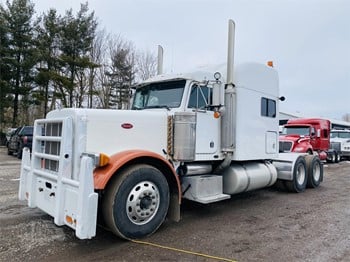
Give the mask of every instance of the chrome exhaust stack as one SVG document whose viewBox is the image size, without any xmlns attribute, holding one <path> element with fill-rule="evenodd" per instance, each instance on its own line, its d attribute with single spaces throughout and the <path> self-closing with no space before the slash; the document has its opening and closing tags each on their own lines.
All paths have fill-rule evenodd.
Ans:
<svg viewBox="0 0 350 262">
<path fill-rule="evenodd" d="M 157 75 L 161 75 L 163 72 L 163 47 L 159 45 L 158 46 L 158 53 L 157 68 Z"/>
<path fill-rule="evenodd" d="M 221 143 L 222 151 L 227 153 L 229 158 L 231 158 L 234 152 L 235 148 L 235 133 L 236 111 L 236 95 L 234 87 L 234 51 L 235 29 L 235 25 L 234 21 L 230 19 L 228 25 L 229 23 L 228 34 L 228 44 L 227 65 L 227 69 L 226 84 L 224 92 L 224 99 L 225 111 L 222 116 L 221 129 Z"/>
<path fill-rule="evenodd" d="M 234 21 L 230 19 L 229 21 L 228 38 L 228 44 L 227 63 L 227 78 L 226 82 L 228 86 L 234 86 L 233 81 L 234 83 L 234 75 L 233 77 L 234 71 L 234 50 L 235 30 L 235 25 Z"/>
</svg>

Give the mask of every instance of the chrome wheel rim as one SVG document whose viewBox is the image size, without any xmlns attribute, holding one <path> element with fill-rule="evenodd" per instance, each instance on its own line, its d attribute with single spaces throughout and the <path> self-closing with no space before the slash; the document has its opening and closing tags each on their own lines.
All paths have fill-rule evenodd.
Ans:
<svg viewBox="0 0 350 262">
<path fill-rule="evenodd" d="M 143 181 L 134 186 L 130 192 L 127 199 L 126 206 L 126 210 L 129 220 L 133 223 L 137 225 L 143 225 L 151 221 L 156 214 L 158 210 L 160 202 L 159 191 L 157 186 L 153 183 L 149 181 Z"/>
<path fill-rule="evenodd" d="M 305 169 L 303 165 L 299 165 L 297 168 L 297 171 L 296 176 L 298 184 L 301 185 L 304 183 L 306 175 L 305 173 Z"/>
<path fill-rule="evenodd" d="M 320 178 L 321 172 L 321 168 L 319 163 L 318 163 L 314 165 L 313 168 L 313 176 L 315 181 L 318 181 Z"/>
</svg>

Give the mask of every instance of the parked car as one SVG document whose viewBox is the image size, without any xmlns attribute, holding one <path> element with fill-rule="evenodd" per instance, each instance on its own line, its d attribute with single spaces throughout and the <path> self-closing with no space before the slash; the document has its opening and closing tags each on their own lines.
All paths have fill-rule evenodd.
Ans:
<svg viewBox="0 0 350 262">
<path fill-rule="evenodd" d="M 17 128 L 8 128 L 7 132 L 6 133 L 6 147 L 8 147 L 8 144 L 11 138 L 14 134 L 16 132 Z"/>
<path fill-rule="evenodd" d="M 11 154 L 16 153 L 18 158 L 21 159 L 23 150 L 24 147 L 28 147 L 31 151 L 32 147 L 33 130 L 33 126 L 23 126 L 18 128 L 17 128 L 15 132 L 11 137 L 7 147 L 8 149 L 8 155 L 13 155 Z"/>
</svg>

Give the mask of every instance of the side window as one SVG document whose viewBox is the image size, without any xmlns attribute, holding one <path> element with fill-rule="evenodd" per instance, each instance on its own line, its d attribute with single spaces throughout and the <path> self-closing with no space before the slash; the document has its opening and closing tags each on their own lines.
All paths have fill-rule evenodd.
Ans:
<svg viewBox="0 0 350 262">
<path fill-rule="evenodd" d="M 212 93 L 212 89 L 206 86 L 203 86 L 193 85 L 191 89 L 190 97 L 189 99 L 188 108 L 197 108 L 202 109 L 206 108 L 210 103 L 211 105 Z"/>
<path fill-rule="evenodd" d="M 261 99 L 261 116 L 269 117 L 274 118 L 276 117 L 276 101 L 274 100 L 263 97 Z"/>
<path fill-rule="evenodd" d="M 327 129 L 323 129 L 323 133 L 322 131 L 323 135 L 323 137 L 326 138 L 328 138 L 328 130 Z"/>
<path fill-rule="evenodd" d="M 316 134 L 315 128 L 313 127 L 311 127 L 311 136 L 315 136 Z"/>
</svg>

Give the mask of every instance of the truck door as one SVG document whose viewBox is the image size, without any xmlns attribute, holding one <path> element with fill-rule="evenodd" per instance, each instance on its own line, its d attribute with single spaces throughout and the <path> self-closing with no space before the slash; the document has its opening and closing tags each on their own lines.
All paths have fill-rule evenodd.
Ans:
<svg viewBox="0 0 350 262">
<path fill-rule="evenodd" d="M 320 145 L 317 145 L 317 136 L 315 127 L 311 126 L 310 129 L 310 143 L 313 149 L 317 149 L 319 148 L 318 146 Z"/>
<path fill-rule="evenodd" d="M 188 108 L 196 111 L 197 122 L 196 131 L 196 154 L 215 154 L 219 148 L 219 144 L 220 118 L 214 118 L 214 111 L 207 106 L 211 104 L 212 96 L 212 89 L 207 86 L 201 86 L 194 84 L 191 88 L 189 97 Z"/>
</svg>

